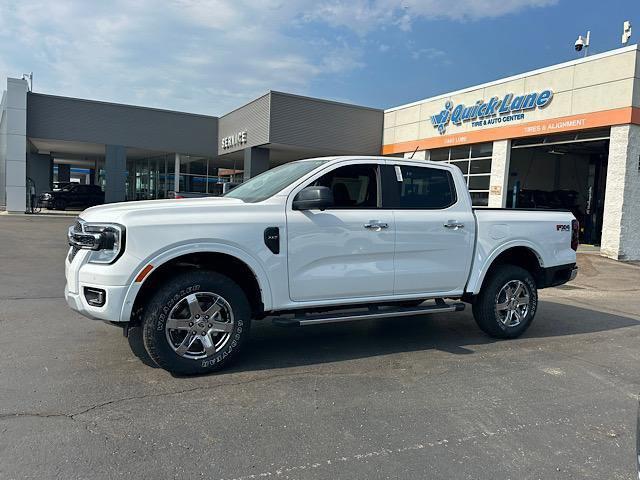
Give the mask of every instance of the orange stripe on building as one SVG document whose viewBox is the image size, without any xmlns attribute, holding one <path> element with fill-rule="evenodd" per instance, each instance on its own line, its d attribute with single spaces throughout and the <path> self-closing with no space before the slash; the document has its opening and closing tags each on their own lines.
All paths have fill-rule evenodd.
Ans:
<svg viewBox="0 0 640 480">
<path fill-rule="evenodd" d="M 631 107 L 622 108 L 562 117 L 545 120 L 524 123 L 512 126 L 498 127 L 427 138 L 419 140 L 383 145 L 382 150 L 382 155 L 410 152 L 417 150 L 433 149 L 467 144 L 550 134 L 631 123 L 640 124 L 640 108 Z"/>
</svg>

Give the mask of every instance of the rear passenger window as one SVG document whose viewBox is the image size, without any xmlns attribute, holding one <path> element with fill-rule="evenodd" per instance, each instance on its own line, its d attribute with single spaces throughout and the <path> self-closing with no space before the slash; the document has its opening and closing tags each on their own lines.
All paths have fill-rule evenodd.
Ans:
<svg viewBox="0 0 640 480">
<path fill-rule="evenodd" d="M 411 209 L 442 209 L 453 205 L 456 201 L 455 189 L 452 176 L 450 172 L 446 170 L 424 167 L 415 167 L 402 165 L 393 167 L 396 169 L 400 169 L 402 181 L 400 181 L 400 175 L 396 175 L 398 194 L 398 208 Z"/>
</svg>

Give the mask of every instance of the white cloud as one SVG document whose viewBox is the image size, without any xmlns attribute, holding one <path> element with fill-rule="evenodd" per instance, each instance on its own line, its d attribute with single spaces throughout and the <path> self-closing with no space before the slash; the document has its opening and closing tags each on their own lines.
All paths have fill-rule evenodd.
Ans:
<svg viewBox="0 0 640 480">
<path fill-rule="evenodd" d="M 76 0 L 0 0 L 0 79 L 34 70 L 35 91 L 221 115 L 269 89 L 306 93 L 311 83 L 324 75 L 343 75 L 363 67 L 366 49 L 370 45 L 382 52 L 389 50 L 387 44 L 367 43 L 367 38 L 382 29 L 410 30 L 416 18 L 447 18 L 457 20 L 468 20 L 511 13 L 528 6 L 546 6 L 556 0 L 353 0 L 260 0 L 175 0 L 164 2 L 149 0 L 122 0 L 100 1 Z M 432 59 L 440 51 L 433 48 L 416 49 L 410 55 Z"/>
<path fill-rule="evenodd" d="M 412 58 L 415 60 L 424 59 L 435 60 L 433 59 L 441 58 L 446 56 L 445 52 L 441 50 L 433 48 L 420 48 L 416 49 L 414 45 L 414 47 L 409 47 L 411 51 L 410 53 Z"/>
<path fill-rule="evenodd" d="M 491 17 L 497 17 L 507 14 L 513 13 L 528 7 L 543 7 L 555 4 L 560 0 L 403 0 L 353 0 L 349 1 L 329 0 L 316 3 L 314 7 L 305 13 L 304 18 L 308 20 L 323 21 L 330 25 L 350 29 L 362 35 L 379 28 L 395 26 L 404 31 L 410 30 L 413 21 L 419 18 L 442 18 L 459 21 L 464 20 L 474 20 Z"/>
</svg>

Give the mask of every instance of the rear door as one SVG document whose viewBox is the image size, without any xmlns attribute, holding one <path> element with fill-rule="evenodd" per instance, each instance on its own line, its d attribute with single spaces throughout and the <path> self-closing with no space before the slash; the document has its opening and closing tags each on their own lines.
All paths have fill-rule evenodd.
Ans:
<svg viewBox="0 0 640 480">
<path fill-rule="evenodd" d="M 396 248 L 394 262 L 395 277 L 394 290 L 395 295 L 418 293 L 432 294 L 449 292 L 454 294 L 463 292 L 467 280 L 473 252 L 474 242 L 475 221 L 466 187 L 461 182 L 457 182 L 449 169 L 431 164 L 425 165 L 389 161 L 383 177 L 386 206 L 393 208 L 396 232 Z"/>
<path fill-rule="evenodd" d="M 385 160 L 371 161 L 362 160 L 333 166 L 328 172 L 323 172 L 292 192 L 287 204 L 288 275 L 289 279 L 290 298 L 295 301 L 307 301 L 392 295 L 394 271 L 394 227 L 392 210 L 381 209 L 381 170 Z M 319 185 L 329 187 L 333 192 L 335 206 L 322 210 L 293 210 L 290 204 L 298 191 L 308 185 Z"/>
</svg>

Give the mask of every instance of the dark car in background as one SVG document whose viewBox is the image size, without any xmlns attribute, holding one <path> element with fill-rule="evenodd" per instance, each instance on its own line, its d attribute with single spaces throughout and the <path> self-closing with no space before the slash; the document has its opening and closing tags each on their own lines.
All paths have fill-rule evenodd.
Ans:
<svg viewBox="0 0 640 480">
<path fill-rule="evenodd" d="M 60 189 L 42 193 L 39 198 L 39 205 L 48 209 L 63 210 L 70 207 L 75 208 L 86 208 L 104 203 L 104 193 L 99 185 L 86 185 L 71 183 L 65 185 Z"/>
</svg>

